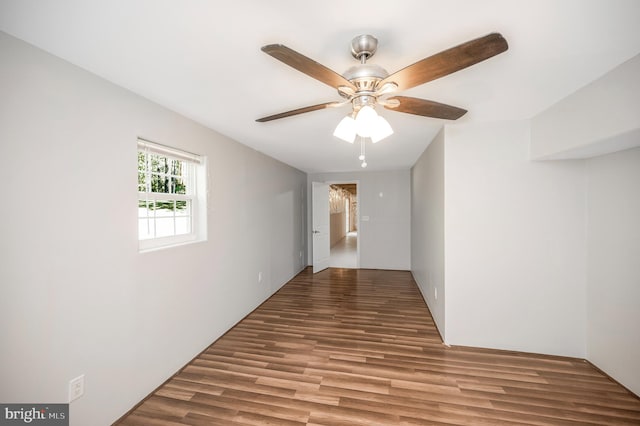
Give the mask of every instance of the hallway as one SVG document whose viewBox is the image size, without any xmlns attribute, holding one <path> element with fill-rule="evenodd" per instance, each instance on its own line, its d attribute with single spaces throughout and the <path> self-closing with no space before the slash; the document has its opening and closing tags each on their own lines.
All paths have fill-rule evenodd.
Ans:
<svg viewBox="0 0 640 426">
<path fill-rule="evenodd" d="M 353 269 L 358 268 L 357 249 L 357 232 L 348 232 L 346 236 L 334 245 L 330 250 L 330 260 L 329 265 L 332 267 L 348 268 Z"/>
</svg>

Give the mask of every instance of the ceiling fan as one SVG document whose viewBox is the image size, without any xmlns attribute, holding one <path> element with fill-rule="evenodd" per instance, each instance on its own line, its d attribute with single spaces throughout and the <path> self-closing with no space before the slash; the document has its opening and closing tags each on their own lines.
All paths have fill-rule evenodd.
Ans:
<svg viewBox="0 0 640 426">
<path fill-rule="evenodd" d="M 361 63 L 350 68 L 342 75 L 307 57 L 281 44 L 265 45 L 261 50 L 278 60 L 336 89 L 344 100 L 309 106 L 260 118 L 255 121 L 265 122 L 323 109 L 342 106 L 350 102 L 354 107 L 350 118 L 355 118 L 364 107 L 380 105 L 387 109 L 417 115 L 441 119 L 456 120 L 468 111 L 457 107 L 419 98 L 403 96 L 387 96 L 396 92 L 406 90 L 455 72 L 490 58 L 509 49 L 506 40 L 498 33 L 492 33 L 464 43 L 421 60 L 394 73 L 390 74 L 380 66 L 366 63 L 377 50 L 378 39 L 370 35 L 361 35 L 354 38 L 351 43 L 351 54 Z"/>
</svg>

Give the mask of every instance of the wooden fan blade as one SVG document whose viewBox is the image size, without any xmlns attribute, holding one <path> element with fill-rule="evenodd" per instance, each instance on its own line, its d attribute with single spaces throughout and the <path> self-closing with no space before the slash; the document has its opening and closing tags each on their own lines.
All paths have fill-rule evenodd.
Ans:
<svg viewBox="0 0 640 426">
<path fill-rule="evenodd" d="M 343 102 L 328 102 L 326 103 L 304 107 L 289 111 L 257 119 L 256 122 L 265 122 L 287 117 L 305 113 L 323 109 L 341 106 L 345 103 Z"/>
<path fill-rule="evenodd" d="M 505 51 L 508 49 L 508 44 L 500 33 L 492 33 L 486 36 L 467 42 L 441 52 L 410 65 L 394 73 L 382 80 L 378 85 L 380 87 L 387 82 L 395 82 L 398 86 L 398 90 L 405 90 L 450 74 L 485 60 Z"/>
<path fill-rule="evenodd" d="M 314 78 L 336 89 L 340 86 L 346 86 L 355 89 L 351 82 L 347 80 L 339 74 L 334 71 L 315 61 L 281 44 L 264 45 L 261 50 L 271 56 L 301 72 Z"/>
<path fill-rule="evenodd" d="M 455 120 L 463 116 L 467 111 L 463 109 L 429 100 L 402 96 L 396 96 L 388 99 L 387 101 L 397 100 L 399 103 L 396 107 L 391 103 L 385 106 L 386 109 L 407 113 L 423 116 L 442 119 Z"/>
</svg>

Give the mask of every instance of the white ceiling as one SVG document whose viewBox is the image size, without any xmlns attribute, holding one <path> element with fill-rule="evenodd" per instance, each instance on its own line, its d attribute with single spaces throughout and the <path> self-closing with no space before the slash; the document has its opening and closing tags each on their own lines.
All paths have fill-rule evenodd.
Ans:
<svg viewBox="0 0 640 426">
<path fill-rule="evenodd" d="M 331 134 L 348 107 L 317 111 L 266 123 L 255 123 L 256 118 L 292 109 L 340 99 L 333 89 L 260 52 L 261 45 L 282 43 L 340 73 L 356 63 L 349 53 L 351 38 L 368 32 L 379 39 L 378 51 L 370 63 L 380 64 L 390 73 L 447 48 L 492 32 L 501 32 L 509 44 L 509 51 L 469 68 L 402 93 L 469 109 L 459 123 L 529 118 L 628 59 L 640 53 L 640 0 L 440 0 L 436 1 L 416 0 L 325 0 L 312 2 L 295 0 L 234 0 L 0 0 L 0 29 L 52 53 L 253 148 L 306 172 L 359 171 L 359 147 L 340 141 Z M 367 149 L 368 170 L 406 169 L 412 166 L 436 133 L 441 129 L 445 121 L 382 110 L 396 134 Z"/>
</svg>

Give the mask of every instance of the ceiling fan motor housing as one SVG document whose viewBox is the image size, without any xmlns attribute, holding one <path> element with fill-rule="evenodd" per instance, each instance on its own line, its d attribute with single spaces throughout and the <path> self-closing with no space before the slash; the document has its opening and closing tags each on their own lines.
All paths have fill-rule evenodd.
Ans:
<svg viewBox="0 0 640 426">
<path fill-rule="evenodd" d="M 378 65 L 372 64 L 359 64 L 348 69 L 342 76 L 349 81 L 355 86 L 357 91 L 374 91 L 377 83 L 389 75 L 387 71 Z"/>
</svg>

